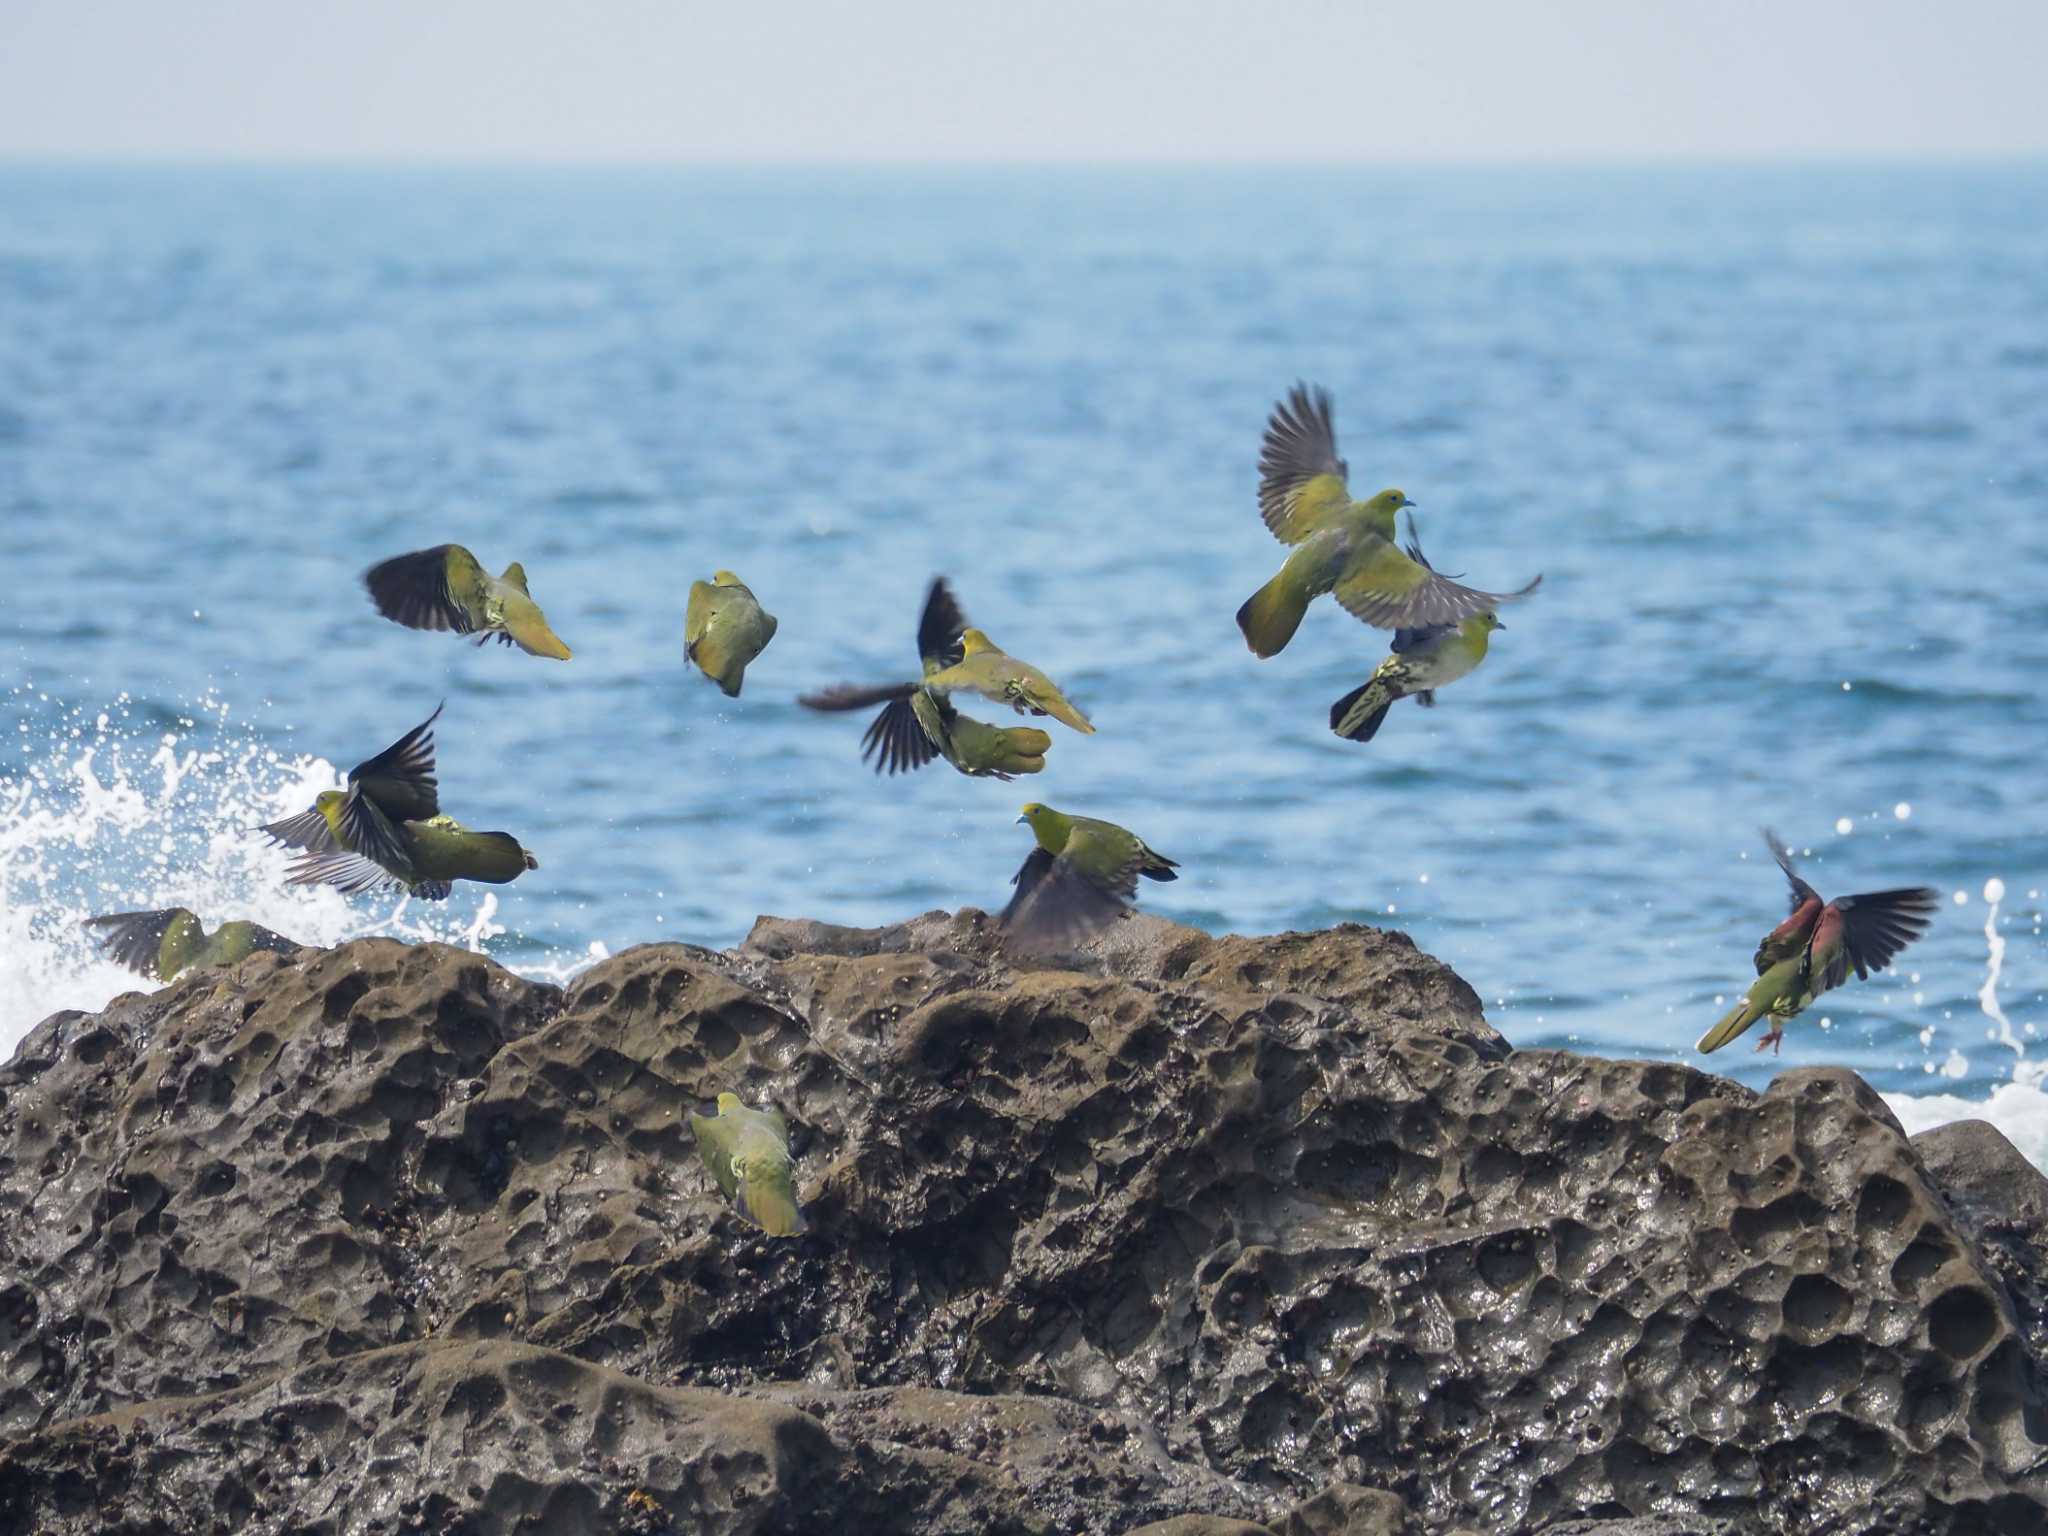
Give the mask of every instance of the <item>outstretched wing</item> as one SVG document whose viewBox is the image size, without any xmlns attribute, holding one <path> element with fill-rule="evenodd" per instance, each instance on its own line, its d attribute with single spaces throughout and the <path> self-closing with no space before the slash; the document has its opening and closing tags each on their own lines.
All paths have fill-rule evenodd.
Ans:
<svg viewBox="0 0 2048 1536">
<path fill-rule="evenodd" d="M 260 830 L 276 842 L 287 847 L 317 852 L 333 851 L 337 846 L 324 814 L 316 807 L 279 821 L 263 825 Z"/>
<path fill-rule="evenodd" d="M 386 869 L 402 874 L 410 874 L 413 864 L 411 846 L 403 833 L 358 786 L 350 790 L 340 815 L 341 833 L 347 851 L 351 851 Z"/>
<path fill-rule="evenodd" d="M 863 737 L 863 760 L 873 760 L 877 772 L 892 774 L 918 770 L 939 756 L 939 749 L 918 718 L 917 699 L 914 695 L 888 703 L 874 718 Z M 951 714 L 951 706 L 939 701 L 945 713 Z"/>
<path fill-rule="evenodd" d="M 445 705 L 445 700 L 430 716 L 376 756 L 356 766 L 348 775 L 352 805 L 359 795 L 367 797 L 386 817 L 398 821 L 430 819 L 439 814 L 433 727 Z"/>
<path fill-rule="evenodd" d="M 1076 944 L 1130 913 L 1140 867 L 1146 862 L 1142 848 L 1118 849 L 1115 865 L 1103 864 L 1104 849 L 1089 841 L 1086 829 L 1077 826 L 1070 835 L 1066 851 L 1056 857 L 1036 847 L 1016 876 L 1017 892 L 1001 916 L 1002 927 L 1026 947 L 1051 947 Z"/>
<path fill-rule="evenodd" d="M 1355 617 L 1378 628 L 1407 629 L 1457 625 L 1472 616 L 1499 608 L 1502 604 L 1526 597 L 1540 586 L 1541 576 L 1515 592 L 1497 593 L 1471 588 L 1434 572 L 1429 566 L 1415 561 L 1389 541 L 1374 535 L 1370 541 L 1373 546 L 1333 588 L 1338 602 Z"/>
<path fill-rule="evenodd" d="M 1867 978 L 1868 973 L 1885 969 L 1902 949 L 1923 935 L 1940 903 L 1937 892 L 1929 888 L 1902 888 L 1841 898 L 1836 904 L 1843 917 L 1843 954 L 1831 971 L 1852 965 L 1859 979 Z M 1827 984 L 1836 985 L 1846 976 L 1834 976 Z"/>
<path fill-rule="evenodd" d="M 380 614 L 413 629 L 470 633 L 477 627 L 472 614 L 481 611 L 486 589 L 486 576 L 475 557 L 461 545 L 445 544 L 383 560 L 366 571 L 363 580 Z"/>
<path fill-rule="evenodd" d="M 1331 399 L 1327 391 L 1298 382 L 1271 414 L 1261 444 L 1259 492 L 1260 513 L 1267 527 L 1285 544 L 1298 544 L 1351 501 L 1347 486 L 1348 466 L 1337 456 Z"/>
<path fill-rule="evenodd" d="M 158 964 L 162 940 L 170 925 L 180 917 L 192 915 L 186 909 L 175 908 L 158 911 L 125 912 L 97 916 L 84 920 L 83 926 L 92 932 L 103 954 L 123 967 L 153 979 L 159 979 Z"/>
<path fill-rule="evenodd" d="M 958 664 L 963 658 L 962 635 L 968 626 L 966 617 L 942 575 L 933 579 L 921 614 L 917 636 L 918 652 L 928 671 Z"/>
<path fill-rule="evenodd" d="M 286 883 L 293 885 L 327 884 L 349 894 L 405 884 L 398 876 L 355 853 L 338 849 L 328 853 L 308 853 L 293 863 L 287 873 Z"/>
<path fill-rule="evenodd" d="M 1819 893 L 1799 876 L 1790 851 L 1770 827 L 1760 829 L 1774 859 L 1787 878 L 1789 885 L 1789 911 L 1796 911 L 1807 901 L 1821 901 Z"/>
</svg>

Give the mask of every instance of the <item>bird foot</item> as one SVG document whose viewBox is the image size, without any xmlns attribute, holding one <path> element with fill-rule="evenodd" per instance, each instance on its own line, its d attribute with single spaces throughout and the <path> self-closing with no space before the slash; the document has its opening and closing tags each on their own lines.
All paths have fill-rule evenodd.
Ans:
<svg viewBox="0 0 2048 1536">
<path fill-rule="evenodd" d="M 1758 1042 L 1754 1050 L 1760 1053 L 1768 1047 L 1774 1055 L 1779 1053 L 1784 1033 L 1782 1026 L 1774 1024 L 1766 1034 Z"/>
</svg>

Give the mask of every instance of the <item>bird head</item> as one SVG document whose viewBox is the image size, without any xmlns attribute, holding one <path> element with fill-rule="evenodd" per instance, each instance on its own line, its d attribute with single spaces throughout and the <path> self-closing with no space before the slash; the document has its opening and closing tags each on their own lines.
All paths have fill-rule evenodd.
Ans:
<svg viewBox="0 0 2048 1536">
<path fill-rule="evenodd" d="M 347 799 L 346 792 L 339 790 L 328 790 L 316 795 L 314 807 L 331 823 L 338 817 Z"/>
<path fill-rule="evenodd" d="M 1368 505 L 1370 510 L 1377 515 L 1382 515 L 1390 519 L 1402 509 L 1414 507 L 1418 504 L 1409 499 L 1403 491 L 1391 488 L 1382 491 L 1373 497 Z"/>
<path fill-rule="evenodd" d="M 722 1092 L 717 1095 L 717 1105 L 718 1111 L 721 1115 L 735 1113 L 742 1107 L 740 1099 L 736 1094 L 729 1092 Z"/>
<path fill-rule="evenodd" d="M 992 651 L 998 649 L 982 630 L 967 627 L 961 634 L 960 641 L 964 656 L 971 656 L 980 652 Z"/>
<path fill-rule="evenodd" d="M 727 587 L 735 587 L 744 585 L 733 571 L 721 569 L 715 572 L 713 578 L 713 585 Z"/>
<path fill-rule="evenodd" d="M 1483 635 L 1506 628 L 1504 624 L 1493 611 L 1487 611 L 1472 616 L 1465 621 L 1468 629 L 1474 634 Z"/>
<path fill-rule="evenodd" d="M 1032 801 L 1023 807 L 1018 821 L 1030 826 L 1039 845 L 1057 854 L 1065 846 L 1071 825 L 1068 817 L 1044 804 Z"/>
</svg>

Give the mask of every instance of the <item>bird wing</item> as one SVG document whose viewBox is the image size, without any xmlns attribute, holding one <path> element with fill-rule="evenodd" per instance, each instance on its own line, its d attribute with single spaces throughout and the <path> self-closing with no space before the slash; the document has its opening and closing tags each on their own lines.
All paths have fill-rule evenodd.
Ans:
<svg viewBox="0 0 2048 1536">
<path fill-rule="evenodd" d="M 1858 979 L 1865 979 L 1870 972 L 1885 969 L 1902 949 L 1923 935 L 1938 907 L 1938 894 L 1930 888 L 1901 888 L 1840 898 L 1834 905 L 1842 918 L 1842 942 L 1827 971 L 1826 984 L 1831 987 L 1845 981 L 1847 969 L 1853 966 Z"/>
<path fill-rule="evenodd" d="M 879 703 L 908 699 L 922 686 L 914 681 L 873 686 L 843 684 L 799 696 L 798 702 L 805 707 L 822 712 L 846 712 L 863 709 Z"/>
<path fill-rule="evenodd" d="M 1409 628 L 1396 628 L 1389 649 L 1394 655 L 1426 647 L 1457 630 L 1455 624 L 1440 624 Z M 1435 569 L 1422 550 L 1414 518 L 1411 513 L 1406 519 L 1407 539 L 1403 546 L 1405 553 L 1416 563 L 1433 572 Z M 1411 696 L 1425 707 L 1434 707 L 1434 695 L 1419 693 Z M 1463 573 L 1453 573 L 1451 580 Z"/>
<path fill-rule="evenodd" d="M 474 556 L 461 545 L 446 544 L 390 558 L 369 568 L 363 579 L 380 614 L 398 623 L 416 629 L 469 633 L 478 627 L 472 613 L 481 613 L 488 578 Z"/>
<path fill-rule="evenodd" d="M 296 860 L 287 873 L 286 883 L 293 885 L 327 884 L 350 894 L 406 883 L 388 870 L 355 853 L 338 849 L 327 853 L 309 853 Z"/>
<path fill-rule="evenodd" d="M 1798 875 L 1791 853 L 1773 830 L 1767 827 L 1761 830 L 1774 859 L 1787 878 L 1790 888 L 1789 911 L 1796 911 L 1807 901 L 1821 901 L 1819 893 Z"/>
<path fill-rule="evenodd" d="M 1094 831 L 1078 818 L 1063 852 L 1056 857 L 1037 847 L 1016 875 L 1017 892 L 1002 914 L 1002 926 L 1023 944 L 1033 947 L 1075 944 L 1129 913 L 1146 850 L 1135 837 Z"/>
<path fill-rule="evenodd" d="M 150 978 L 158 979 L 158 961 L 163 938 L 170 925 L 180 917 L 190 915 L 186 908 L 173 908 L 164 910 L 115 913 L 87 918 L 82 925 L 89 930 L 97 930 L 94 936 L 103 953 L 117 964 Z"/>
<path fill-rule="evenodd" d="M 718 1113 L 703 1114 L 692 1112 L 688 1118 L 701 1159 L 720 1190 L 729 1199 L 733 1197 L 737 1184 L 731 1161 L 739 1129 Z"/>
<path fill-rule="evenodd" d="M 390 871 L 410 875 L 413 865 L 412 847 L 402 830 L 358 787 L 352 789 L 345 800 L 340 816 L 342 838 L 348 850 Z"/>
<path fill-rule="evenodd" d="M 439 814 L 434 744 L 432 729 L 444 705 L 437 705 L 436 711 L 385 750 L 350 771 L 351 803 L 359 792 L 387 816 L 397 820 L 427 820 Z"/>
<path fill-rule="evenodd" d="M 686 657 L 694 661 L 696 647 L 707 632 L 716 606 L 717 588 L 711 583 L 699 580 L 692 582 L 686 607 L 685 622 Z"/>
<path fill-rule="evenodd" d="M 1283 543 L 1296 544 L 1327 523 L 1331 515 L 1349 505 L 1348 466 L 1336 453 L 1331 399 L 1326 391 L 1297 382 L 1287 400 L 1273 409 L 1263 436 L 1259 466 L 1259 504 L 1264 523 Z"/>
<path fill-rule="evenodd" d="M 944 577 L 935 577 L 931 583 L 919 621 L 917 640 L 919 656 L 925 662 L 927 671 L 957 664 L 964 656 L 960 637 L 968 626 L 966 617 Z"/>
<path fill-rule="evenodd" d="M 1409 558 L 1390 541 L 1375 534 L 1369 536 L 1362 558 L 1352 562 L 1333 590 L 1338 601 L 1353 616 L 1376 627 L 1406 629 L 1459 624 L 1465 619 L 1526 596 L 1540 586 L 1541 576 L 1513 593 L 1492 593 L 1464 586 Z"/>
<path fill-rule="evenodd" d="M 328 852 L 337 848 L 325 815 L 316 807 L 279 821 L 263 825 L 260 829 L 274 841 L 287 847 L 317 852 Z"/>
</svg>

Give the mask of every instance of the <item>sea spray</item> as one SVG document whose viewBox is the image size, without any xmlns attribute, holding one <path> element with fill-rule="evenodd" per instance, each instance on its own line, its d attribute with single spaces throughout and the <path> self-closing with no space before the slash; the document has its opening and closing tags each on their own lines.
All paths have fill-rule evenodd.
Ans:
<svg viewBox="0 0 2048 1536">
<path fill-rule="evenodd" d="M 210 927 L 233 918 L 248 918 L 305 944 L 327 946 L 371 934 L 446 942 L 482 952 L 502 934 L 496 893 L 459 887 L 451 901 L 430 905 L 391 891 L 350 899 L 326 887 L 290 887 L 284 883 L 291 852 L 273 846 L 255 830 L 261 824 L 305 807 L 318 792 L 342 783 L 335 765 L 312 755 L 280 753 L 211 693 L 176 713 L 121 696 L 103 710 L 60 710 L 38 740 L 24 727 L 10 746 L 11 765 L 0 776 L 0 1060 L 36 1022 L 57 1009 L 97 1010 L 117 994 L 153 985 L 101 957 L 80 925 L 89 915 L 185 905 Z M 560 978 L 591 959 L 579 953 L 522 966 L 530 974 Z"/>
</svg>

